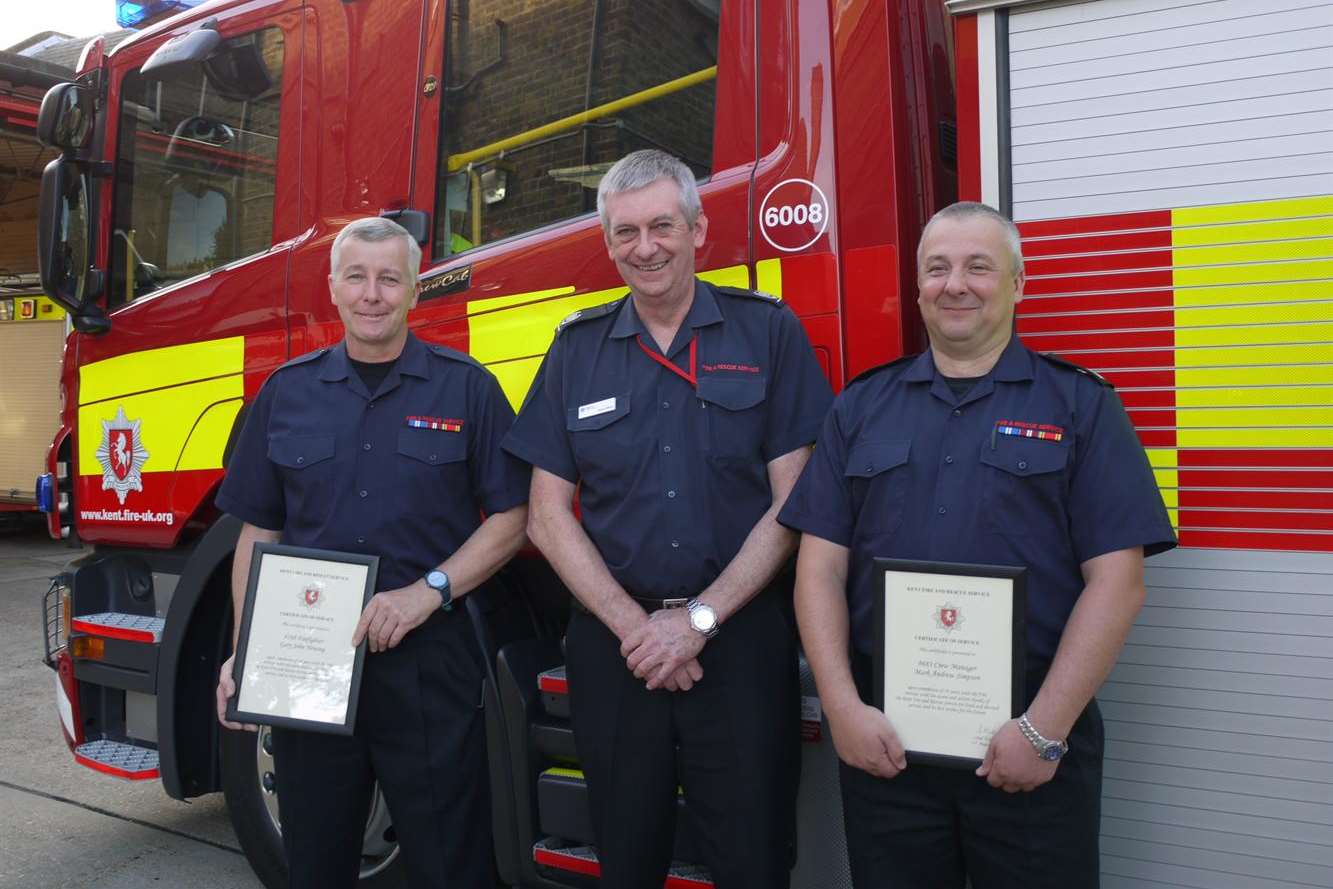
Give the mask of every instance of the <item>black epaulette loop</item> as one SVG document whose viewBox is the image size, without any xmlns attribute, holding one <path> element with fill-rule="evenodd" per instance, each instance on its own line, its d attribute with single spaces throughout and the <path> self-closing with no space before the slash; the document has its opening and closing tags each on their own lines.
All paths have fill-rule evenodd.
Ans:
<svg viewBox="0 0 1333 889">
<path fill-rule="evenodd" d="M 1039 356 L 1053 364 L 1077 372 L 1094 380 L 1105 387 L 1114 389 L 1114 385 L 1108 380 L 1097 372 L 1058 356 L 1050 353 L 1038 352 Z"/>
<path fill-rule="evenodd" d="M 576 310 L 558 323 L 555 333 L 558 337 L 568 327 L 610 314 L 618 309 L 623 301 L 623 298 L 611 302 L 584 309 Z"/>
</svg>

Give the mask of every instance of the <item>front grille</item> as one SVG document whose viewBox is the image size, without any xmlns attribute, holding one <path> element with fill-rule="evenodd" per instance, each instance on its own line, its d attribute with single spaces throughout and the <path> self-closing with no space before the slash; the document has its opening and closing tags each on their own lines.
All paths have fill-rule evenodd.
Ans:
<svg viewBox="0 0 1333 889">
<path fill-rule="evenodd" d="M 59 575 L 52 578 L 50 587 L 44 596 L 43 606 L 45 631 L 44 636 L 44 663 L 55 669 L 55 656 L 67 643 L 65 632 L 65 601 L 68 590 L 67 575 Z"/>
</svg>

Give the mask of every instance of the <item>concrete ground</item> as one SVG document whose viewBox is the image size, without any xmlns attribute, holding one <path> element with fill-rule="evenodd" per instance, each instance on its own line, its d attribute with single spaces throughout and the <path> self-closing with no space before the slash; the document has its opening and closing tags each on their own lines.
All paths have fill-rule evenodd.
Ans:
<svg viewBox="0 0 1333 889">
<path fill-rule="evenodd" d="M 214 889 L 263 889 L 238 848 L 220 793 L 186 803 L 167 798 L 158 781 L 128 782 L 88 770 L 74 761 L 62 737 L 55 701 L 55 673 L 43 664 L 42 597 L 53 574 L 78 552 L 50 539 L 35 522 L 0 524 L 0 889 L 59 889 L 63 887 L 130 889 L 149 887 L 205 886 Z"/>
</svg>

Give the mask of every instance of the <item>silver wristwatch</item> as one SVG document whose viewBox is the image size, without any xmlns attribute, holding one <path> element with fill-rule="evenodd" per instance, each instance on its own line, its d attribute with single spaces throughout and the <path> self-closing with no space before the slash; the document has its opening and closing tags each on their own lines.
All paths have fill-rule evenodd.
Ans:
<svg viewBox="0 0 1333 889">
<path fill-rule="evenodd" d="M 1069 748 L 1066 741 L 1047 739 L 1038 732 L 1024 713 L 1018 720 L 1017 724 L 1022 733 L 1032 745 L 1040 758 L 1047 761 L 1058 761 L 1067 753 Z"/>
<path fill-rule="evenodd" d="M 715 610 L 709 605 L 695 598 L 691 598 L 687 604 L 690 626 L 709 640 L 718 634 L 719 624 Z"/>
</svg>

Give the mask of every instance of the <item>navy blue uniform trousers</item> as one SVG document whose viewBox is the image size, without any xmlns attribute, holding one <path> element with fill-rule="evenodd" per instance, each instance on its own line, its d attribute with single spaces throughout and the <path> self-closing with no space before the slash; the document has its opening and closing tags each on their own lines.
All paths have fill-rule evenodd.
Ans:
<svg viewBox="0 0 1333 889">
<path fill-rule="evenodd" d="M 577 751 L 588 781 L 603 889 L 647 889 L 661 886 L 669 868 L 674 838 L 678 782 L 698 830 L 708 868 L 718 889 L 781 889 L 788 886 L 794 858 L 794 805 L 799 776 L 799 682 L 794 636 L 777 594 L 760 594 L 727 622 L 699 655 L 704 678 L 686 692 L 651 691 L 627 669 L 617 637 L 594 617 L 576 610 L 568 627 L 566 659 Z M 785 838 L 776 849 L 772 837 Z"/>
<path fill-rule="evenodd" d="M 1011 794 L 990 786 L 970 769 L 914 764 L 892 779 L 882 779 L 840 762 L 841 785 L 853 883 L 856 889 L 962 889 L 970 877 L 972 889 L 1095 889 L 1099 884 L 1099 836 L 1103 741 L 1103 724 L 1095 700 L 1079 716 L 1067 740 L 1070 747 L 1051 781 L 1031 792 Z M 863 701 L 871 701 L 872 666 L 868 657 L 853 655 L 853 670 Z M 1039 690 L 1045 671 L 1029 668 L 1027 705 Z"/>
<path fill-rule="evenodd" d="M 306 872 L 291 874 L 290 889 L 353 889 L 357 882 L 361 842 L 374 784 L 377 779 L 391 815 L 410 886 L 455 889 L 494 888 L 484 724 L 480 704 L 482 681 L 480 657 L 465 611 L 458 606 L 450 613 L 438 612 L 388 651 L 366 655 L 354 736 L 344 736 L 274 728 L 273 735 L 283 839 L 288 860 L 310 863 Z M 302 787 L 302 794 L 282 794 L 283 785 Z"/>
</svg>

